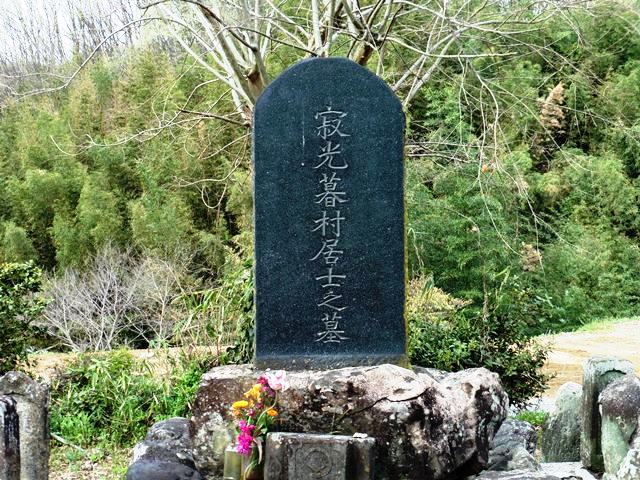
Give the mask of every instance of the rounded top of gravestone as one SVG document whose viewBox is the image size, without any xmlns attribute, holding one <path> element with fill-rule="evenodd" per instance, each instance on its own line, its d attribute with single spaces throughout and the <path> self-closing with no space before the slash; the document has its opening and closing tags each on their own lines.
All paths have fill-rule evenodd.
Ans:
<svg viewBox="0 0 640 480">
<path fill-rule="evenodd" d="M 271 83 L 267 87 L 258 99 L 255 108 L 256 114 L 268 103 L 283 101 L 290 104 L 289 98 L 301 96 L 308 99 L 308 105 L 316 105 L 314 101 L 329 90 L 336 98 L 347 97 L 364 99 L 369 103 L 376 101 L 375 109 L 383 108 L 388 115 L 395 115 L 404 116 L 401 103 L 389 86 L 379 77 L 366 68 L 347 58 L 341 57 L 320 58 L 316 57 L 303 60 L 288 68 Z"/>
<path fill-rule="evenodd" d="M 609 384 L 599 396 L 599 402 L 602 407 L 603 414 L 607 414 L 612 417 L 616 417 L 620 421 L 626 421 L 637 422 L 640 417 L 640 378 L 633 374 L 627 374 Z"/>
<path fill-rule="evenodd" d="M 38 383 L 27 375 L 21 372 L 11 371 L 0 378 L 0 394 L 15 396 L 20 396 L 33 403 L 46 403 L 48 399 L 49 390 L 48 386 Z"/>
</svg>

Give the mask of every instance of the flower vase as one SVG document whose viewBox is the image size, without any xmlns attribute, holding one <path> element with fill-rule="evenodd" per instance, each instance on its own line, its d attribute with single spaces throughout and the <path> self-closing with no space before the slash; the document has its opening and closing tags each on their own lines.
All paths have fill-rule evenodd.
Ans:
<svg viewBox="0 0 640 480">
<path fill-rule="evenodd" d="M 252 461 L 258 457 L 255 447 L 251 455 L 247 456 L 243 455 L 242 458 L 241 473 L 242 471 L 241 480 L 263 480 L 264 476 L 263 463 L 256 463 Z"/>
<path fill-rule="evenodd" d="M 238 453 L 235 445 L 230 445 L 225 449 L 224 460 L 224 465 L 223 480 L 242 480 L 242 465 L 244 456 Z"/>
</svg>

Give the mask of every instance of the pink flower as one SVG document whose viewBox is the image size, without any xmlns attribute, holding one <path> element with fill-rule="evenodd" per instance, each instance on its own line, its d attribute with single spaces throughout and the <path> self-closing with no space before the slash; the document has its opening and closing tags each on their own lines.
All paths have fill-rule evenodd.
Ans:
<svg viewBox="0 0 640 480">
<path fill-rule="evenodd" d="M 252 453 L 252 449 L 253 437 L 250 435 L 244 434 L 240 434 L 237 439 L 236 451 L 240 454 L 245 455 L 249 455 Z"/>
<path fill-rule="evenodd" d="M 269 386 L 272 390 L 277 391 L 286 391 L 289 387 L 289 385 L 286 376 L 286 372 L 283 370 L 276 370 L 278 371 L 268 372 L 265 375 Z"/>
<path fill-rule="evenodd" d="M 243 455 L 250 455 L 252 452 L 252 448 L 254 439 L 253 436 L 253 432 L 255 428 L 255 425 L 249 425 L 246 421 L 242 420 L 239 423 L 239 427 L 240 433 L 237 437 L 236 451 Z"/>
</svg>

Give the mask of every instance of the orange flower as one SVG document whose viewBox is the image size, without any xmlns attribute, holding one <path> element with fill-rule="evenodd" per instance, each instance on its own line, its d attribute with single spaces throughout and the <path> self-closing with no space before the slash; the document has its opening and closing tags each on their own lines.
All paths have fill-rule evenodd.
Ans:
<svg viewBox="0 0 640 480">
<path fill-rule="evenodd" d="M 275 409 L 271 408 L 266 412 L 269 416 L 274 417 L 278 415 L 278 413 Z"/>
</svg>

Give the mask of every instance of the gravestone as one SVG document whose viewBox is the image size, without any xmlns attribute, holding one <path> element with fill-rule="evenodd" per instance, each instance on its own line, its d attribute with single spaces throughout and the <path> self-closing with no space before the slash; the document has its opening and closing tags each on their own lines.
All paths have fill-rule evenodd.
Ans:
<svg viewBox="0 0 640 480">
<path fill-rule="evenodd" d="M 570 381 L 561 386 L 556 396 L 553 409 L 545 421 L 542 433 L 540 445 L 543 462 L 580 462 L 580 443 L 582 411 L 582 401 L 583 389 L 581 385 Z"/>
<path fill-rule="evenodd" d="M 21 480 L 44 480 L 48 479 L 49 461 L 49 421 L 48 417 L 49 403 L 49 390 L 47 386 L 39 384 L 26 375 L 20 372 L 9 372 L 0 378 L 0 395 L 9 395 L 16 401 L 18 414 L 20 422 L 19 428 L 20 444 Z"/>
<path fill-rule="evenodd" d="M 16 402 L 11 397 L 5 396 L 0 396 L 0 480 L 20 480 L 20 461 L 19 438 L 19 420 L 16 408 Z"/>
<path fill-rule="evenodd" d="M 254 162 L 256 328 L 256 367 L 289 369 L 326 368 L 387 363 L 406 364 L 405 287 L 405 235 L 403 142 L 404 118 L 400 102 L 384 82 L 365 68 L 344 58 L 315 58 L 300 62 L 283 73 L 261 95 L 255 108 L 253 148 Z"/>
<path fill-rule="evenodd" d="M 359 437 L 336 435 L 329 435 L 298 433 L 271 433 L 267 435 L 265 469 L 265 480 L 372 480 L 374 475 L 374 457 L 375 439 L 367 436 Z"/>
<path fill-rule="evenodd" d="M 582 423 L 580 443 L 580 452 L 582 464 L 588 469 L 599 472 L 604 471 L 604 462 L 601 443 L 602 435 L 602 420 L 599 408 L 599 396 L 610 383 L 627 374 L 634 372 L 634 367 L 630 361 L 613 357 L 592 357 L 584 364 L 583 379 L 582 410 Z"/>
</svg>

